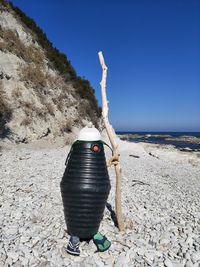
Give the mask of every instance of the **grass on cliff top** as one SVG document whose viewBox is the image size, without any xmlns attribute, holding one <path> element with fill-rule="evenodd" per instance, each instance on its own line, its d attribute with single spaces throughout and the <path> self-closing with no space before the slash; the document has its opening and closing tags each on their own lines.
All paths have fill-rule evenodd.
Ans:
<svg viewBox="0 0 200 267">
<path fill-rule="evenodd" d="M 25 45 L 20 39 L 15 32 L 9 29 L 5 29 L 0 26 L 0 36 L 2 39 L 2 41 L 0 43 L 0 50 L 4 52 L 8 51 L 8 52 L 12 53 L 21 58 L 28 63 L 32 63 L 33 62 L 36 64 L 42 65 L 44 60 L 44 56 L 42 52 L 32 44 L 28 46 Z"/>
</svg>

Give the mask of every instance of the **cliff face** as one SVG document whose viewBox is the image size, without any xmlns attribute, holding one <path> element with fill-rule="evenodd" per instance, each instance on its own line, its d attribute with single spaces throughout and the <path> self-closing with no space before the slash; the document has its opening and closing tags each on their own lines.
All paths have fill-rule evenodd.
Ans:
<svg viewBox="0 0 200 267">
<path fill-rule="evenodd" d="M 17 142 L 27 142 L 41 138 L 45 136 L 54 137 L 62 135 L 70 136 L 73 135 L 74 129 L 82 127 L 86 125 L 91 121 L 95 126 L 99 126 L 100 122 L 100 112 L 93 90 L 88 81 L 78 77 L 66 56 L 54 48 L 40 28 L 29 18 L 17 8 L 0 0 L 0 138 L 6 137 Z"/>
</svg>

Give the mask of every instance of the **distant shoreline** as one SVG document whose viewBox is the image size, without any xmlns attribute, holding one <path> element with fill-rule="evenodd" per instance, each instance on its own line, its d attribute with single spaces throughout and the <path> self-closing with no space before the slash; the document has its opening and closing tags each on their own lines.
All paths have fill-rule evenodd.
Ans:
<svg viewBox="0 0 200 267">
<path fill-rule="evenodd" d="M 141 142 L 154 144 L 165 145 L 171 145 L 180 150 L 196 151 L 200 151 L 200 132 L 117 132 L 118 135 L 120 139 L 125 140 L 131 142 L 137 142 L 135 143 Z"/>
<path fill-rule="evenodd" d="M 196 132 L 190 131 L 192 132 L 184 131 L 179 132 L 181 131 L 116 131 L 117 134 L 147 134 L 158 135 L 156 134 L 162 135 L 166 135 L 181 136 L 185 135 L 189 136 L 193 136 L 200 137 L 200 131 L 194 131 Z"/>
</svg>

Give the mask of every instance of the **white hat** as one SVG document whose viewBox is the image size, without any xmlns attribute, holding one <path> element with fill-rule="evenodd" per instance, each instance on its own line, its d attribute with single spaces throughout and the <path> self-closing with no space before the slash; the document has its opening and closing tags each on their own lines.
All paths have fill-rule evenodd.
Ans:
<svg viewBox="0 0 200 267">
<path fill-rule="evenodd" d="M 86 127 L 88 126 L 85 127 L 80 131 L 78 136 L 78 140 L 83 141 L 97 141 L 101 140 L 101 135 L 99 131 L 94 127 Z"/>
</svg>

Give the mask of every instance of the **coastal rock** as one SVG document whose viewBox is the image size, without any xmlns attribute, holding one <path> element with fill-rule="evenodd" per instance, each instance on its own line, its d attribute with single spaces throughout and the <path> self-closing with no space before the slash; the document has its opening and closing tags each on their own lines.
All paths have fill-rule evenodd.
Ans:
<svg viewBox="0 0 200 267">
<path fill-rule="evenodd" d="M 164 262 L 165 267 L 173 267 L 173 266 L 172 262 L 168 259 L 167 258 Z"/>
<path fill-rule="evenodd" d="M 192 261 L 195 263 L 195 262 L 199 262 L 200 264 L 200 252 L 195 252 L 197 253 L 193 253 L 191 256 Z"/>
</svg>

